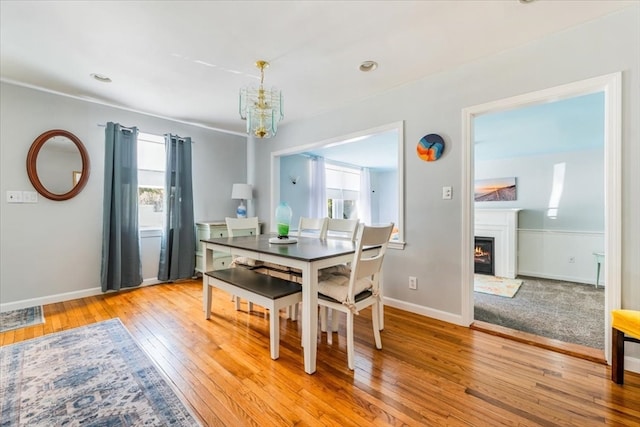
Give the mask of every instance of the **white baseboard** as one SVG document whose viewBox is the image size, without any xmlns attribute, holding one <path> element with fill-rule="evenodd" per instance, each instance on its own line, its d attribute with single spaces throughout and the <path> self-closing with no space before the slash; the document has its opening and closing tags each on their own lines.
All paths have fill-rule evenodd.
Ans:
<svg viewBox="0 0 640 427">
<path fill-rule="evenodd" d="M 538 271 L 528 271 L 519 269 L 516 276 L 526 276 L 535 278 L 539 278 L 553 280 L 557 280 L 569 282 L 585 284 L 589 284 L 595 287 L 595 282 L 592 278 L 590 282 L 581 277 L 565 275 L 551 275 L 544 272 Z M 603 287 L 601 282 L 599 287 Z M 600 275 L 603 276 L 603 274 Z M 602 282 L 602 280 L 599 281 Z"/>
<path fill-rule="evenodd" d="M 625 356 L 624 361 L 624 367 L 626 371 L 628 371 L 640 374 L 640 358 L 636 358 Z"/>
<path fill-rule="evenodd" d="M 9 303 L 0 303 L 0 312 L 10 311 L 42 305 L 50 304 L 68 301 L 81 298 L 103 294 L 101 287 L 96 287 L 87 289 L 35 298 L 22 300 Z M 163 283 L 156 278 L 149 279 L 145 279 L 139 287 L 141 287 Z M 114 291 L 109 291 L 106 293 L 113 292 Z"/>
<path fill-rule="evenodd" d="M 432 318 L 461 326 L 469 326 L 464 324 L 461 315 L 455 315 L 447 312 L 441 311 L 395 299 L 384 297 L 383 299 L 386 306 L 397 308 L 402 310 Z"/>
<path fill-rule="evenodd" d="M 0 303 L 0 312 L 10 311 L 30 307 L 67 301 L 102 294 L 102 291 L 100 287 L 96 287 L 83 290 L 64 293 L 29 299 L 8 303 Z"/>
</svg>

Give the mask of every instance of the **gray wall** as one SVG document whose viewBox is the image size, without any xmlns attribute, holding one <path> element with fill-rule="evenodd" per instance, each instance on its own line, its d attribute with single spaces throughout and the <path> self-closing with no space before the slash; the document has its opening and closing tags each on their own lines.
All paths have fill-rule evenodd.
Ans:
<svg viewBox="0 0 640 427">
<path fill-rule="evenodd" d="M 545 229 L 579 231 L 604 231 L 604 166 L 602 149 L 591 149 L 575 152 L 557 153 L 525 157 L 482 161 L 475 164 L 475 179 L 511 177 L 516 177 L 517 189 L 517 201 L 484 202 L 475 202 L 475 208 L 523 208 L 519 215 L 519 229 Z M 566 167 L 563 191 L 556 219 L 548 218 L 547 211 L 553 182 L 554 166 L 558 163 L 565 163 Z"/>
<path fill-rule="evenodd" d="M 405 239 L 407 243 L 404 250 L 390 250 L 385 265 L 385 296 L 440 318 L 458 320 L 462 310 L 461 280 L 462 270 L 461 223 L 462 219 L 460 193 L 462 173 L 461 146 L 462 133 L 461 112 L 463 108 L 614 72 L 623 71 L 622 142 L 622 305 L 626 308 L 640 308 L 640 196 L 638 188 L 640 181 L 640 133 L 639 127 L 640 59 L 640 5 L 633 5 L 625 10 L 523 46 L 432 76 L 338 110 L 304 121 L 283 125 L 276 139 L 257 145 L 256 159 L 269 159 L 272 152 L 317 142 L 398 121 L 405 120 Z M 437 133 L 443 136 L 447 144 L 446 152 L 439 161 L 426 163 L 416 156 L 415 147 L 420 138 L 427 133 Z M 268 194 L 270 178 L 269 162 L 258 162 L 255 179 L 261 192 Z M 269 218 L 269 200 L 262 197 L 256 207 L 259 217 Z M 453 186 L 453 200 L 441 200 L 441 187 Z M 408 290 L 408 275 L 418 277 L 418 290 Z"/>
<path fill-rule="evenodd" d="M 280 166 L 280 189 L 281 201 L 287 202 L 291 208 L 293 214 L 292 219 L 291 228 L 297 230 L 300 217 L 310 217 L 309 205 L 309 196 L 311 191 L 310 174 L 311 162 L 309 156 L 295 155 L 291 156 L 282 156 Z M 294 185 L 289 177 L 291 175 L 300 177 Z M 267 216 L 260 216 L 266 220 Z M 274 213 L 268 217 L 273 217 Z"/>
<path fill-rule="evenodd" d="M 100 275 L 104 157 L 104 128 L 97 125 L 112 121 L 128 126 L 138 126 L 141 131 L 155 134 L 174 133 L 183 136 L 191 136 L 195 143 L 193 148 L 194 204 L 196 220 L 220 219 L 235 212 L 236 202 L 230 198 L 232 182 L 246 182 L 246 138 L 235 136 L 69 98 L 2 83 L 0 89 L 1 96 L 0 159 L 0 192 L 2 196 L 0 207 L 1 240 L 0 275 L 0 303 L 4 304 L 32 299 L 56 300 L 71 299 L 92 294 L 100 287 Z M 56 202 L 39 196 L 38 204 L 8 204 L 5 200 L 6 190 L 34 190 L 26 174 L 26 157 L 33 140 L 43 132 L 51 129 L 62 129 L 70 131 L 80 139 L 88 150 L 91 163 L 91 173 L 87 185 L 78 196 L 68 201 Z"/>
<path fill-rule="evenodd" d="M 371 170 L 370 175 L 371 185 L 373 193 L 371 196 L 371 218 L 372 224 L 395 222 L 397 227 L 398 209 L 398 205 L 396 201 L 398 200 L 398 172 L 389 170 L 383 171 L 375 171 Z"/>
</svg>

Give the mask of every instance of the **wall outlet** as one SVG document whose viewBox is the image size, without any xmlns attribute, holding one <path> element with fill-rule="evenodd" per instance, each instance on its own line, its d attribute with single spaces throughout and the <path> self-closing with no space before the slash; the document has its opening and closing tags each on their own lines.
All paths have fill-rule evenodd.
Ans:
<svg viewBox="0 0 640 427">
<path fill-rule="evenodd" d="M 417 278 L 413 276 L 410 276 L 409 279 L 409 289 L 417 290 Z"/>
<path fill-rule="evenodd" d="M 444 186 L 446 187 L 442 187 L 442 199 L 448 200 L 452 199 L 452 187 L 448 186 Z"/>
</svg>

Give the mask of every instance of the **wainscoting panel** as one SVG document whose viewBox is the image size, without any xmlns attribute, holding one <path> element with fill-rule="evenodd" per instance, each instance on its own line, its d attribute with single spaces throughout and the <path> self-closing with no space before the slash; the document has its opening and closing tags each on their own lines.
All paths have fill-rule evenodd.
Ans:
<svg viewBox="0 0 640 427">
<path fill-rule="evenodd" d="M 604 232 L 586 232 L 574 231 L 518 229 L 518 274 L 520 275 L 594 284 L 596 280 L 597 266 L 594 252 L 604 252 Z M 604 285 L 604 265 L 601 266 L 599 285 Z"/>
</svg>

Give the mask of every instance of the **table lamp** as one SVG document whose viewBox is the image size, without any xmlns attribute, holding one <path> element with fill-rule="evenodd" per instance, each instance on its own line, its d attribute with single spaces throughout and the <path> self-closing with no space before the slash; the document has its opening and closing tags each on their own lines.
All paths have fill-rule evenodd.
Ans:
<svg viewBox="0 0 640 427">
<path fill-rule="evenodd" d="M 238 218 L 247 218 L 247 209 L 244 204 L 244 200 L 248 200 L 252 199 L 252 186 L 248 184 L 238 183 L 234 183 L 232 189 L 232 199 L 236 200 L 240 200 L 240 204 L 237 208 L 236 213 Z"/>
</svg>

